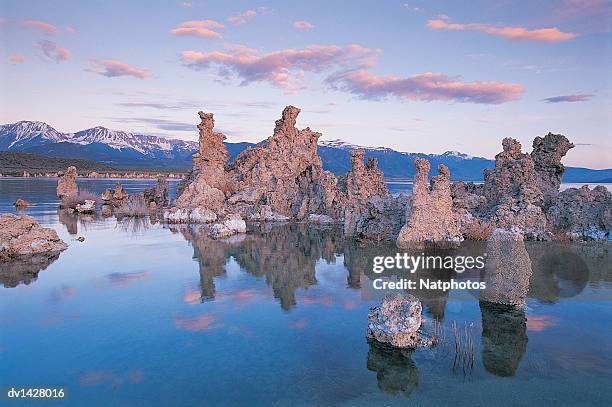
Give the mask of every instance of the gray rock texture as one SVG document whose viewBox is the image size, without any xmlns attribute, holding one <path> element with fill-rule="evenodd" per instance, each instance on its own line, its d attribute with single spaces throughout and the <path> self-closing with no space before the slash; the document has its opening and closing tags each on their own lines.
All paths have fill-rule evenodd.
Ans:
<svg viewBox="0 0 612 407">
<path fill-rule="evenodd" d="M 368 320 L 367 337 L 381 343 L 385 343 L 398 348 L 412 348 L 431 345 L 430 341 L 426 339 L 418 332 L 422 323 L 422 307 L 420 301 L 412 295 L 399 295 L 386 296 L 379 307 L 375 307 L 371 308 L 368 314 Z"/>
<path fill-rule="evenodd" d="M 413 193 L 408 204 L 407 216 L 407 223 L 401 230 L 397 239 L 397 245 L 401 248 L 432 245 L 439 246 L 451 246 L 460 243 L 463 239 L 460 229 L 460 221 L 454 213 L 450 187 L 450 173 L 447 167 L 443 165 L 438 166 L 439 174 L 431 179 L 431 187 L 429 186 L 428 177 L 430 166 L 429 161 L 418 157 L 415 161 L 416 174 L 413 186 Z"/>
<path fill-rule="evenodd" d="M 487 287 L 481 291 L 480 300 L 486 302 L 524 307 L 532 271 L 530 258 L 525 246 L 523 236 L 517 231 L 507 230 L 498 228 L 493 231 L 487 242 L 487 256 L 483 279 Z"/>
</svg>

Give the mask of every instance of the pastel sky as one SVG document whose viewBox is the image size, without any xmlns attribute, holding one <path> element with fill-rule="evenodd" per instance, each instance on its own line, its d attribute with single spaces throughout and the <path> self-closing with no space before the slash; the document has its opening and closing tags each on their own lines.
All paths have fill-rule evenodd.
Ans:
<svg viewBox="0 0 612 407">
<path fill-rule="evenodd" d="M 2 0 L 0 7 L 0 124 L 32 119 L 46 122 L 60 131 L 71 132 L 99 125 L 121 130 L 196 140 L 197 110 L 214 112 L 217 129 L 228 135 L 228 141 L 259 141 L 270 135 L 284 105 L 292 104 L 303 109 L 297 125 L 323 132 L 322 140 L 340 139 L 360 145 L 385 146 L 403 151 L 437 153 L 454 150 L 491 158 L 501 149 L 501 138 L 510 136 L 521 140 L 524 151 L 530 151 L 533 137 L 551 132 L 565 134 L 577 145 L 564 160 L 567 165 L 612 168 L 612 0 L 505 1 L 312 1 L 305 2 L 245 1 L 22 1 Z"/>
</svg>

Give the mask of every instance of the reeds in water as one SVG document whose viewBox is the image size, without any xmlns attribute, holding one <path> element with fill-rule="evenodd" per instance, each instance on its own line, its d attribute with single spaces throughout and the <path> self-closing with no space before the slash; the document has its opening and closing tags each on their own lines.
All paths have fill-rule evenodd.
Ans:
<svg viewBox="0 0 612 407">
<path fill-rule="evenodd" d="M 462 328 L 454 321 L 451 326 L 454 344 L 455 356 L 453 366 L 453 371 L 456 372 L 460 367 L 464 374 L 471 372 L 475 365 L 476 351 L 476 345 L 474 337 L 474 328 L 473 324 L 465 324 Z"/>
</svg>

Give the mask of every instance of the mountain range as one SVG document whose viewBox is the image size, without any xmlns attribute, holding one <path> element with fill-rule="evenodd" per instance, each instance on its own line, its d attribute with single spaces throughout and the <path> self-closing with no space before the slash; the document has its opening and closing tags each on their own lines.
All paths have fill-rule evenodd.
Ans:
<svg viewBox="0 0 612 407">
<path fill-rule="evenodd" d="M 198 149 L 197 142 L 112 130 L 100 126 L 72 133 L 61 133 L 46 123 L 38 121 L 21 121 L 13 124 L 0 125 L 0 151 L 22 152 L 56 157 L 92 160 L 116 169 L 145 169 L 175 171 L 188 171 L 192 164 L 191 157 Z M 414 158 L 421 157 L 428 159 L 434 169 L 440 164 L 446 165 L 451 171 L 452 179 L 478 181 L 483 179 L 483 169 L 494 167 L 494 161 L 481 157 L 475 157 L 455 151 L 448 151 L 442 154 L 430 154 L 402 152 L 382 147 L 363 147 L 366 151 L 366 157 L 376 157 L 386 177 L 409 178 L 414 176 Z M 350 168 L 350 151 L 358 146 L 338 140 L 320 141 L 318 150 L 323 162 L 324 168 L 338 175 L 346 173 Z M 595 170 L 584 168 L 568 167 L 564 177 L 564 182 L 612 182 L 612 169 Z M 231 143 L 225 143 L 232 159 L 242 151 L 256 144 L 245 142 Z"/>
</svg>

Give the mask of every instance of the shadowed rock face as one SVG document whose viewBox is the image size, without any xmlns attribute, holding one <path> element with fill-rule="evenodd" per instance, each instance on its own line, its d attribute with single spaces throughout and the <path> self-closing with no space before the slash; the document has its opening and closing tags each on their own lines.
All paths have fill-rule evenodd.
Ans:
<svg viewBox="0 0 612 407">
<path fill-rule="evenodd" d="M 169 186 L 168 182 L 165 177 L 159 175 L 155 186 L 144 190 L 144 198 L 146 203 L 149 204 L 153 201 L 157 207 L 165 207 L 168 203 L 168 194 Z"/>
<path fill-rule="evenodd" d="M 376 373 L 378 388 L 383 392 L 395 395 L 401 393 L 405 396 L 409 396 L 414 389 L 418 387 L 419 382 L 418 369 L 415 363 L 411 358 L 412 350 L 406 349 L 399 349 L 373 341 L 368 341 L 369 345 L 369 349 L 367 357 L 367 369 Z"/>
<path fill-rule="evenodd" d="M 384 174 L 378 168 L 377 161 L 374 157 L 369 159 L 367 165 L 364 164 L 365 151 L 361 148 L 351 151 L 351 170 L 338 181 L 339 189 L 343 196 L 344 209 L 343 214 L 345 235 L 380 240 L 393 234 L 395 226 L 386 223 L 400 220 L 403 207 L 389 193 L 384 181 Z"/>
<path fill-rule="evenodd" d="M 563 135 L 549 133 L 544 137 L 536 137 L 533 142 L 533 148 L 531 155 L 536 173 L 536 181 L 546 201 L 558 194 L 562 178 L 565 168 L 561 160 L 574 145 Z"/>
<path fill-rule="evenodd" d="M 457 244 L 463 240 L 458 219 L 453 212 L 450 185 L 450 173 L 447 167 L 443 165 L 438 166 L 439 175 L 432 177 L 430 189 L 428 179 L 430 164 L 426 159 L 418 158 L 415 160 L 416 174 L 413 189 L 413 194 L 408 205 L 407 223 L 401 230 L 397 240 L 398 247 L 408 247 L 416 245 L 426 246 L 431 245 L 443 246 Z"/>
<path fill-rule="evenodd" d="M 59 198 L 66 196 L 76 195 L 78 193 L 77 178 L 77 171 L 74 166 L 70 166 L 62 177 L 59 178 L 57 187 L 56 191 Z"/>
<path fill-rule="evenodd" d="M 505 377 L 514 376 L 527 347 L 528 338 L 526 333 L 527 321 L 524 310 L 520 310 L 513 307 L 494 304 L 484 302 L 480 302 L 480 306 L 482 318 L 482 349 L 483 365 L 487 371 L 498 376 Z"/>
</svg>

